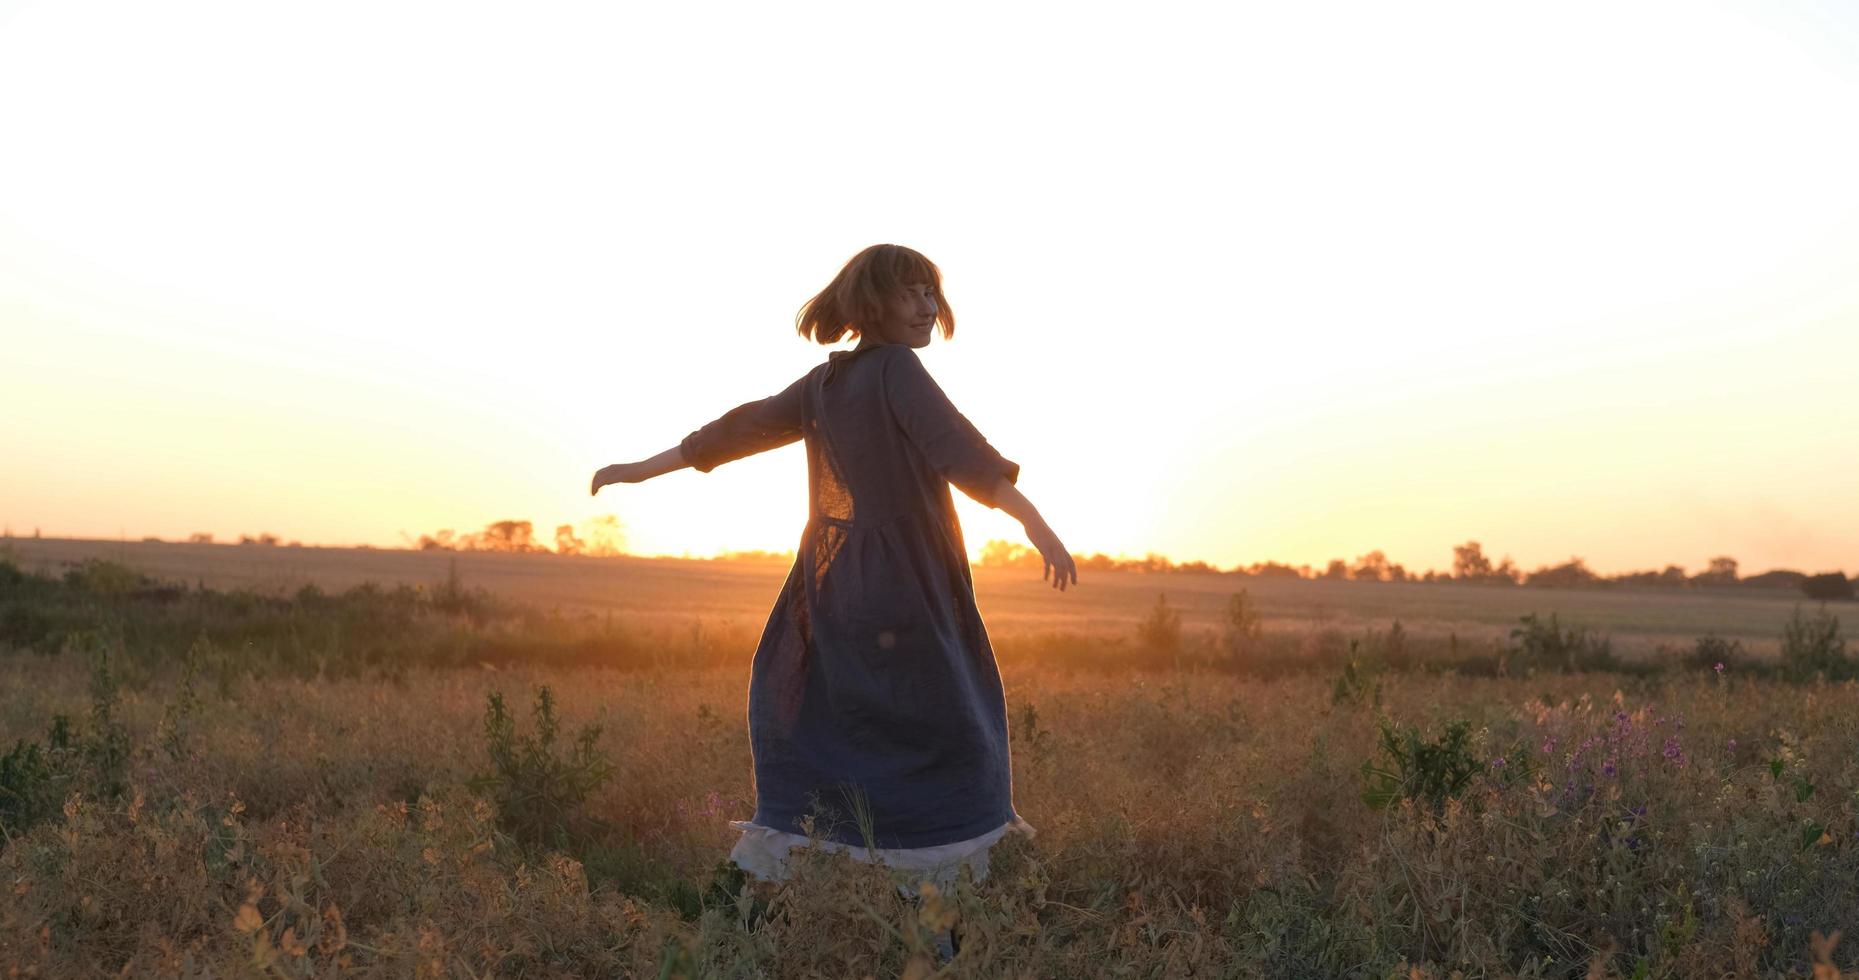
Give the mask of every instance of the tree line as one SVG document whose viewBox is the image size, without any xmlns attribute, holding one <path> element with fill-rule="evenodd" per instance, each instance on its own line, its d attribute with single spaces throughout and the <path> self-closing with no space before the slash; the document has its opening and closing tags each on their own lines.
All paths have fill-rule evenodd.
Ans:
<svg viewBox="0 0 1859 980">
<path fill-rule="evenodd" d="M 1855 599 L 1855 581 L 1839 571 L 1812 574 L 1790 569 L 1776 569 L 1743 578 L 1738 560 L 1728 556 L 1711 557 L 1703 571 L 1690 572 L 1678 565 L 1606 576 L 1592 570 L 1580 556 L 1525 572 L 1508 555 L 1494 561 L 1475 539 L 1453 547 L 1450 570 L 1410 570 L 1376 549 L 1351 561 L 1335 558 L 1322 567 L 1263 561 L 1223 569 L 1203 561 L 1176 562 L 1153 551 L 1138 558 L 1093 553 L 1073 555 L 1081 571 L 1212 574 L 1240 577 L 1392 583 L 1461 584 L 1504 587 L 1693 589 L 1734 587 L 1797 590 L 1813 599 Z M 531 521 L 502 519 L 474 532 L 443 530 L 406 539 L 414 550 L 550 554 L 610 557 L 625 554 L 625 533 L 617 516 L 605 515 L 584 522 L 579 528 L 565 524 L 556 527 L 552 544 L 539 537 Z M 1036 550 L 1023 544 L 997 539 L 985 542 L 976 565 L 991 568 L 1042 568 L 1042 559 Z M 718 560 L 782 563 L 794 561 L 794 552 L 748 551 L 724 552 Z M 240 544 L 277 545 L 276 535 L 241 536 Z M 191 535 L 190 542 L 211 543 L 211 534 Z"/>
<path fill-rule="evenodd" d="M 1838 571 L 1811 575 L 1796 570 L 1778 569 L 1742 578 L 1738 560 L 1728 556 L 1713 557 L 1702 572 L 1690 573 L 1676 564 L 1662 569 L 1603 575 L 1590 568 L 1580 556 L 1525 572 L 1508 555 L 1494 562 L 1477 540 L 1454 546 L 1450 571 L 1415 571 L 1389 560 L 1381 550 L 1370 551 L 1350 562 L 1335 558 L 1321 568 L 1268 561 L 1222 569 L 1202 561 L 1178 563 L 1153 552 L 1140 558 L 1112 557 L 1100 553 L 1073 556 L 1081 570 L 1218 574 L 1241 577 L 1393 583 L 1460 584 L 1506 587 L 1569 588 L 1615 588 L 1620 587 L 1682 589 L 1737 587 L 1795 589 L 1817 599 L 1849 599 L 1855 596 L 1854 582 Z M 984 546 L 977 564 L 983 567 L 1039 569 L 1043 562 L 1036 549 L 1004 540 L 989 540 Z"/>
</svg>

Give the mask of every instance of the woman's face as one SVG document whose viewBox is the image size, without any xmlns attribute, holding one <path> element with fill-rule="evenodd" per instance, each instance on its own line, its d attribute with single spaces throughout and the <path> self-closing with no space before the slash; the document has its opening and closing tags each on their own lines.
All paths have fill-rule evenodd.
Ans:
<svg viewBox="0 0 1859 980">
<path fill-rule="evenodd" d="M 905 286 L 903 290 L 893 296 L 887 305 L 885 322 L 881 331 L 885 342 L 900 344 L 921 349 L 929 344 L 935 321 L 940 311 L 936 301 L 934 287 L 927 283 L 914 283 Z"/>
</svg>

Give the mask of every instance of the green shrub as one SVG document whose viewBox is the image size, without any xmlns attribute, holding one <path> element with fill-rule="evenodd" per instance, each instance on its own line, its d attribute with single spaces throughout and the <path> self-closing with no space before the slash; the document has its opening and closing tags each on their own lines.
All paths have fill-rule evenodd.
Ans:
<svg viewBox="0 0 1859 980">
<path fill-rule="evenodd" d="M 498 809 L 500 827 L 525 846 L 545 846 L 568 850 L 599 822 L 579 813 L 582 804 L 615 773 L 613 765 L 595 753 L 601 726 L 585 726 L 577 736 L 571 756 L 562 759 L 555 753 L 556 721 L 552 691 L 546 685 L 539 688 L 534 712 L 536 735 L 518 735 L 500 693 L 490 693 L 483 729 L 494 771 L 473 777 L 466 785 L 473 792 L 488 793 Z"/>
<path fill-rule="evenodd" d="M 65 573 L 65 583 L 73 588 L 95 595 L 117 596 L 131 592 L 147 583 L 145 578 L 131 569 L 121 564 L 91 557 Z"/>
<path fill-rule="evenodd" d="M 9 590 L 17 587 L 27 581 L 30 576 L 20 566 L 16 551 L 9 545 L 0 545 L 0 590 Z"/>
<path fill-rule="evenodd" d="M 1608 639 L 1585 628 L 1571 626 L 1565 629 L 1560 626 L 1556 614 L 1552 613 L 1546 621 L 1533 612 L 1521 617 L 1521 625 L 1510 631 L 1511 646 L 1507 652 L 1508 665 L 1526 672 L 1539 669 L 1555 669 L 1567 672 L 1619 670 L 1622 664 L 1611 652 L 1611 644 Z"/>
<path fill-rule="evenodd" d="M 75 750 L 68 720 L 64 715 L 55 715 L 45 746 L 36 741 L 18 740 L 13 748 L 0 758 L 0 839 L 17 837 L 35 825 L 59 813 L 65 788 L 74 777 Z"/>
<path fill-rule="evenodd" d="M 1331 701 L 1332 705 L 1346 705 L 1357 706 L 1369 704 L 1379 708 L 1381 701 L 1381 683 L 1375 678 L 1379 671 L 1368 665 L 1358 655 L 1359 641 L 1350 640 L 1350 657 L 1343 665 L 1342 673 L 1333 684 Z"/>
<path fill-rule="evenodd" d="M 129 731 L 115 715 L 122 684 L 108 645 L 100 644 L 91 653 L 90 690 L 92 701 L 89 723 L 82 742 L 82 753 L 93 781 L 93 788 L 100 799 L 119 800 L 127 793 L 129 769 L 133 745 Z"/>
<path fill-rule="evenodd" d="M 1829 613 L 1823 605 L 1818 613 L 1810 617 L 1797 605 L 1789 622 L 1785 625 L 1781 655 L 1782 671 L 1793 680 L 1811 680 L 1820 675 L 1835 680 L 1853 676 L 1853 663 L 1845 656 L 1845 643 L 1837 617 Z"/>
<path fill-rule="evenodd" d="M 1713 670 L 1721 664 L 1726 670 L 1741 665 L 1746 656 L 1746 651 L 1739 641 L 1718 636 L 1714 634 L 1708 634 L 1697 639 L 1692 647 L 1681 655 L 1678 661 L 1680 666 L 1691 669 Z"/>
<path fill-rule="evenodd" d="M 202 703 L 195 685 L 207 660 L 213 651 L 211 642 L 203 634 L 187 652 L 181 686 L 175 701 L 166 706 L 158 731 L 162 748 L 171 761 L 179 763 L 188 757 L 188 743 Z"/>
<path fill-rule="evenodd" d="M 1363 799 L 1371 808 L 1382 809 L 1403 799 L 1425 802 L 1438 811 L 1448 799 L 1462 796 L 1482 767 L 1471 751 L 1471 723 L 1463 720 L 1450 723 L 1438 739 L 1427 741 L 1418 728 L 1409 726 L 1397 731 L 1386 718 L 1380 721 L 1380 766 L 1373 760 L 1363 763 L 1361 771 L 1364 782 Z"/>
<path fill-rule="evenodd" d="M 133 741 L 127 728 L 117 717 L 121 681 L 112 656 L 112 638 L 104 635 L 91 645 L 90 688 L 92 703 L 87 726 L 81 735 L 74 733 L 66 716 L 55 714 L 45 746 L 21 738 L 0 760 L 0 829 L 13 836 L 60 812 L 66 793 L 81 786 L 99 799 L 113 802 L 127 796 Z"/>
</svg>

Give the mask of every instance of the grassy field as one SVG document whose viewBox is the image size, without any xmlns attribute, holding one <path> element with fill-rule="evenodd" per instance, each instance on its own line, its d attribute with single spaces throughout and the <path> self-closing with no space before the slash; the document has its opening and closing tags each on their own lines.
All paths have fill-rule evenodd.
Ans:
<svg viewBox="0 0 1859 980">
<path fill-rule="evenodd" d="M 1017 807 L 1040 833 L 1000 845 L 989 880 L 909 904 L 877 870 L 818 857 L 791 884 L 756 889 L 718 865 L 753 801 L 744 704 L 747 653 L 784 568 L 461 554 L 455 583 L 445 556 L 389 552 L 16 541 L 0 584 L 0 821 L 0 973 L 39 976 L 666 976 L 1599 977 L 1806 976 L 1859 958 L 1815 934 L 1859 930 L 1859 689 L 1842 649 L 1779 649 L 1792 600 L 1245 581 L 1266 621 L 1256 645 L 1222 653 L 1232 580 L 1110 574 L 1059 597 L 1020 573 L 978 573 L 982 607 L 1000 650 L 1010 707 Z M 1511 653 L 1499 674 L 1486 664 L 1523 613 L 1556 611 L 1657 662 L 1656 672 Z M 1134 638 L 1158 591 L 1186 612 L 1178 649 L 1162 656 Z M 1718 673 L 1692 645 L 1707 631 L 1768 646 Z M 927 950 L 934 928 L 953 920 L 964 938 L 958 958 L 940 967 Z M 542 691 L 560 734 L 545 741 L 537 712 Z M 1413 630 L 1407 653 L 1387 639 L 1396 617 Z M 1464 636 L 1463 661 L 1432 637 Z M 499 737 L 493 694 L 514 716 Z"/>
<path fill-rule="evenodd" d="M 1682 647 L 1707 632 L 1737 639 L 1754 652 L 1772 653 L 1799 597 L 1795 592 L 1730 589 L 1615 591 L 1534 589 L 1240 578 L 1225 575 L 1085 573 L 1077 589 L 1059 596 L 1027 570 L 974 569 L 978 602 L 991 633 L 1009 636 L 1043 633 L 1098 635 L 1127 631 L 1162 594 L 1181 611 L 1185 629 L 1215 629 L 1229 596 L 1243 587 L 1256 600 L 1268 631 L 1299 634 L 1329 627 L 1349 631 L 1388 627 L 1398 618 L 1412 634 L 1442 637 L 1454 632 L 1470 644 L 1502 641 L 1525 613 L 1549 614 L 1608 633 L 1623 656 L 1649 655 L 1661 644 Z M 60 574 L 84 558 L 109 558 L 161 578 L 220 589 L 238 588 L 289 595 L 306 583 L 337 591 L 365 582 L 429 584 L 444 580 L 454 566 L 463 581 L 510 600 L 569 611 L 612 613 L 627 622 L 678 629 L 699 621 L 759 630 L 788 571 L 786 566 L 686 560 L 165 543 L 14 539 L 7 542 L 22 568 Z"/>
</svg>

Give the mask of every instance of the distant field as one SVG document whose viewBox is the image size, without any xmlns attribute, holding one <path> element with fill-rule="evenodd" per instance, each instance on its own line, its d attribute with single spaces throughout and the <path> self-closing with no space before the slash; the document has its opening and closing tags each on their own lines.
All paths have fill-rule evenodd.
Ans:
<svg viewBox="0 0 1859 980">
<path fill-rule="evenodd" d="M 1738 639 L 1754 653 L 1774 653 L 1785 621 L 1801 598 L 1794 592 L 1738 589 L 1675 592 L 1560 590 L 1236 578 L 1228 575 L 1083 573 L 1076 588 L 1060 595 L 1028 571 L 975 568 L 978 602 L 989 629 L 998 635 L 1059 632 L 1084 634 L 1127 633 L 1161 594 L 1182 610 L 1187 629 L 1214 629 L 1228 596 L 1243 588 L 1260 604 L 1268 631 L 1301 632 L 1332 627 L 1349 631 L 1386 627 L 1397 618 L 1414 635 L 1455 634 L 1476 644 L 1501 639 L 1523 614 L 1537 612 L 1608 633 L 1622 654 L 1648 653 L 1661 644 L 1687 644 L 1707 632 Z M 453 563 L 466 586 L 485 588 L 501 597 L 563 611 L 607 611 L 633 621 L 666 625 L 698 620 L 760 627 L 787 573 L 787 566 L 662 558 L 590 558 L 358 549 L 15 538 L 5 542 L 23 568 L 55 573 L 88 557 L 116 560 L 159 578 L 226 588 L 289 592 L 311 583 L 330 591 L 363 583 L 432 583 L 445 579 Z"/>
</svg>

